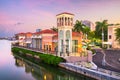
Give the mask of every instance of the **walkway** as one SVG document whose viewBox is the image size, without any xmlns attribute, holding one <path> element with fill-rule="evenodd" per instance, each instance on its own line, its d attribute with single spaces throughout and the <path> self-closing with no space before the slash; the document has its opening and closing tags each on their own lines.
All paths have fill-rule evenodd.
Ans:
<svg viewBox="0 0 120 80">
<path fill-rule="evenodd" d="M 119 72 L 120 72 L 120 60 L 119 62 L 120 54 L 120 50 L 105 50 L 105 59 L 108 65 L 118 70 L 116 71 Z"/>
<path fill-rule="evenodd" d="M 119 56 L 120 54 L 119 55 L 117 55 L 115 53 L 114 57 L 111 58 L 109 54 L 110 52 L 109 53 L 106 49 L 105 53 L 102 49 L 96 49 L 96 55 L 93 56 L 93 61 L 99 68 L 108 69 L 106 70 L 111 70 L 113 73 L 117 72 L 119 72 L 120 73 L 120 66 L 119 68 L 120 64 L 120 63 L 118 63 L 116 59 L 117 57 L 120 57 L 120 56 Z M 113 55 L 115 51 L 114 50 L 111 54 L 112 57 Z M 103 61 L 104 61 L 104 62 L 103 63 Z M 116 65 L 115 66 L 115 64 L 116 64 Z M 116 72 L 114 72 L 114 71 L 115 71 Z M 119 74 L 119 75 L 120 75 L 120 74 Z"/>
<path fill-rule="evenodd" d="M 61 63 L 60 66 L 68 70 L 76 72 L 82 74 L 92 77 L 99 80 L 120 80 L 120 76 L 114 75 L 110 73 L 112 72 L 107 72 L 106 74 L 105 70 L 99 69 L 98 70 L 94 70 L 83 67 L 79 65 L 77 65 L 73 63 Z"/>
</svg>

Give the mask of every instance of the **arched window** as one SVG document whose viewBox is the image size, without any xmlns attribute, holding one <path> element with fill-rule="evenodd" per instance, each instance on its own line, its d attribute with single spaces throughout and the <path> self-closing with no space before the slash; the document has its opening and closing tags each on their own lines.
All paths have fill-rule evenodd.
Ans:
<svg viewBox="0 0 120 80">
<path fill-rule="evenodd" d="M 60 30 L 59 34 L 60 40 L 63 36 L 63 32 L 64 31 Z"/>
<path fill-rule="evenodd" d="M 61 26 L 61 19 L 60 17 L 59 26 Z"/>
<path fill-rule="evenodd" d="M 67 18 L 65 16 L 65 26 L 67 26 Z"/>
<path fill-rule="evenodd" d="M 70 26 L 70 18 L 68 18 L 68 26 Z"/>
<path fill-rule="evenodd" d="M 68 29 L 66 32 L 66 38 L 69 39 L 70 37 L 70 31 Z"/>
<path fill-rule="evenodd" d="M 63 27 L 64 20 L 62 16 L 62 25 Z"/>
<path fill-rule="evenodd" d="M 71 17 L 71 27 L 73 24 L 73 19 Z"/>
</svg>

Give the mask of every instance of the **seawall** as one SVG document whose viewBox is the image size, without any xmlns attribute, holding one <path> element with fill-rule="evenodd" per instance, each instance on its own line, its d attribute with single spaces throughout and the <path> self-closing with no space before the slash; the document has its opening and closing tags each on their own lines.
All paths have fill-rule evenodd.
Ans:
<svg viewBox="0 0 120 80">
<path fill-rule="evenodd" d="M 59 66 L 68 70 L 82 74 L 87 76 L 92 77 L 99 80 L 120 80 L 120 77 L 111 75 L 109 74 L 104 73 L 94 70 L 88 69 L 84 67 L 79 66 L 72 63 L 60 63 Z"/>
</svg>

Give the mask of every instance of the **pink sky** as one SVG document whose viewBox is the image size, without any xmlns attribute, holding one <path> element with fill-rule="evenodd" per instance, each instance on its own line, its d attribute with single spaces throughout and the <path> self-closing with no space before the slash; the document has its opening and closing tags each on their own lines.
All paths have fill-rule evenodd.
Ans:
<svg viewBox="0 0 120 80">
<path fill-rule="evenodd" d="M 50 28 L 53 26 L 57 27 L 56 26 L 56 14 L 63 12 L 69 12 L 75 14 L 75 16 L 74 21 L 78 19 L 79 20 L 89 20 L 93 22 L 94 22 L 106 19 L 110 22 L 108 23 L 120 23 L 120 0 L 0 0 L 0 37 L 1 35 L 4 36 L 11 35 L 18 32 L 36 32 L 34 31 L 38 28 L 44 29 L 46 28 Z"/>
</svg>

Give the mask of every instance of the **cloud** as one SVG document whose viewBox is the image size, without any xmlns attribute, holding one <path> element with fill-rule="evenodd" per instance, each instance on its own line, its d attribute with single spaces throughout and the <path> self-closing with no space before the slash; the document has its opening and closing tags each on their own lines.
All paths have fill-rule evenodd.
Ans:
<svg viewBox="0 0 120 80">
<path fill-rule="evenodd" d="M 25 23 L 20 22 L 16 22 L 18 23 L 14 24 L 15 26 L 18 25 L 23 25 Z"/>
</svg>

